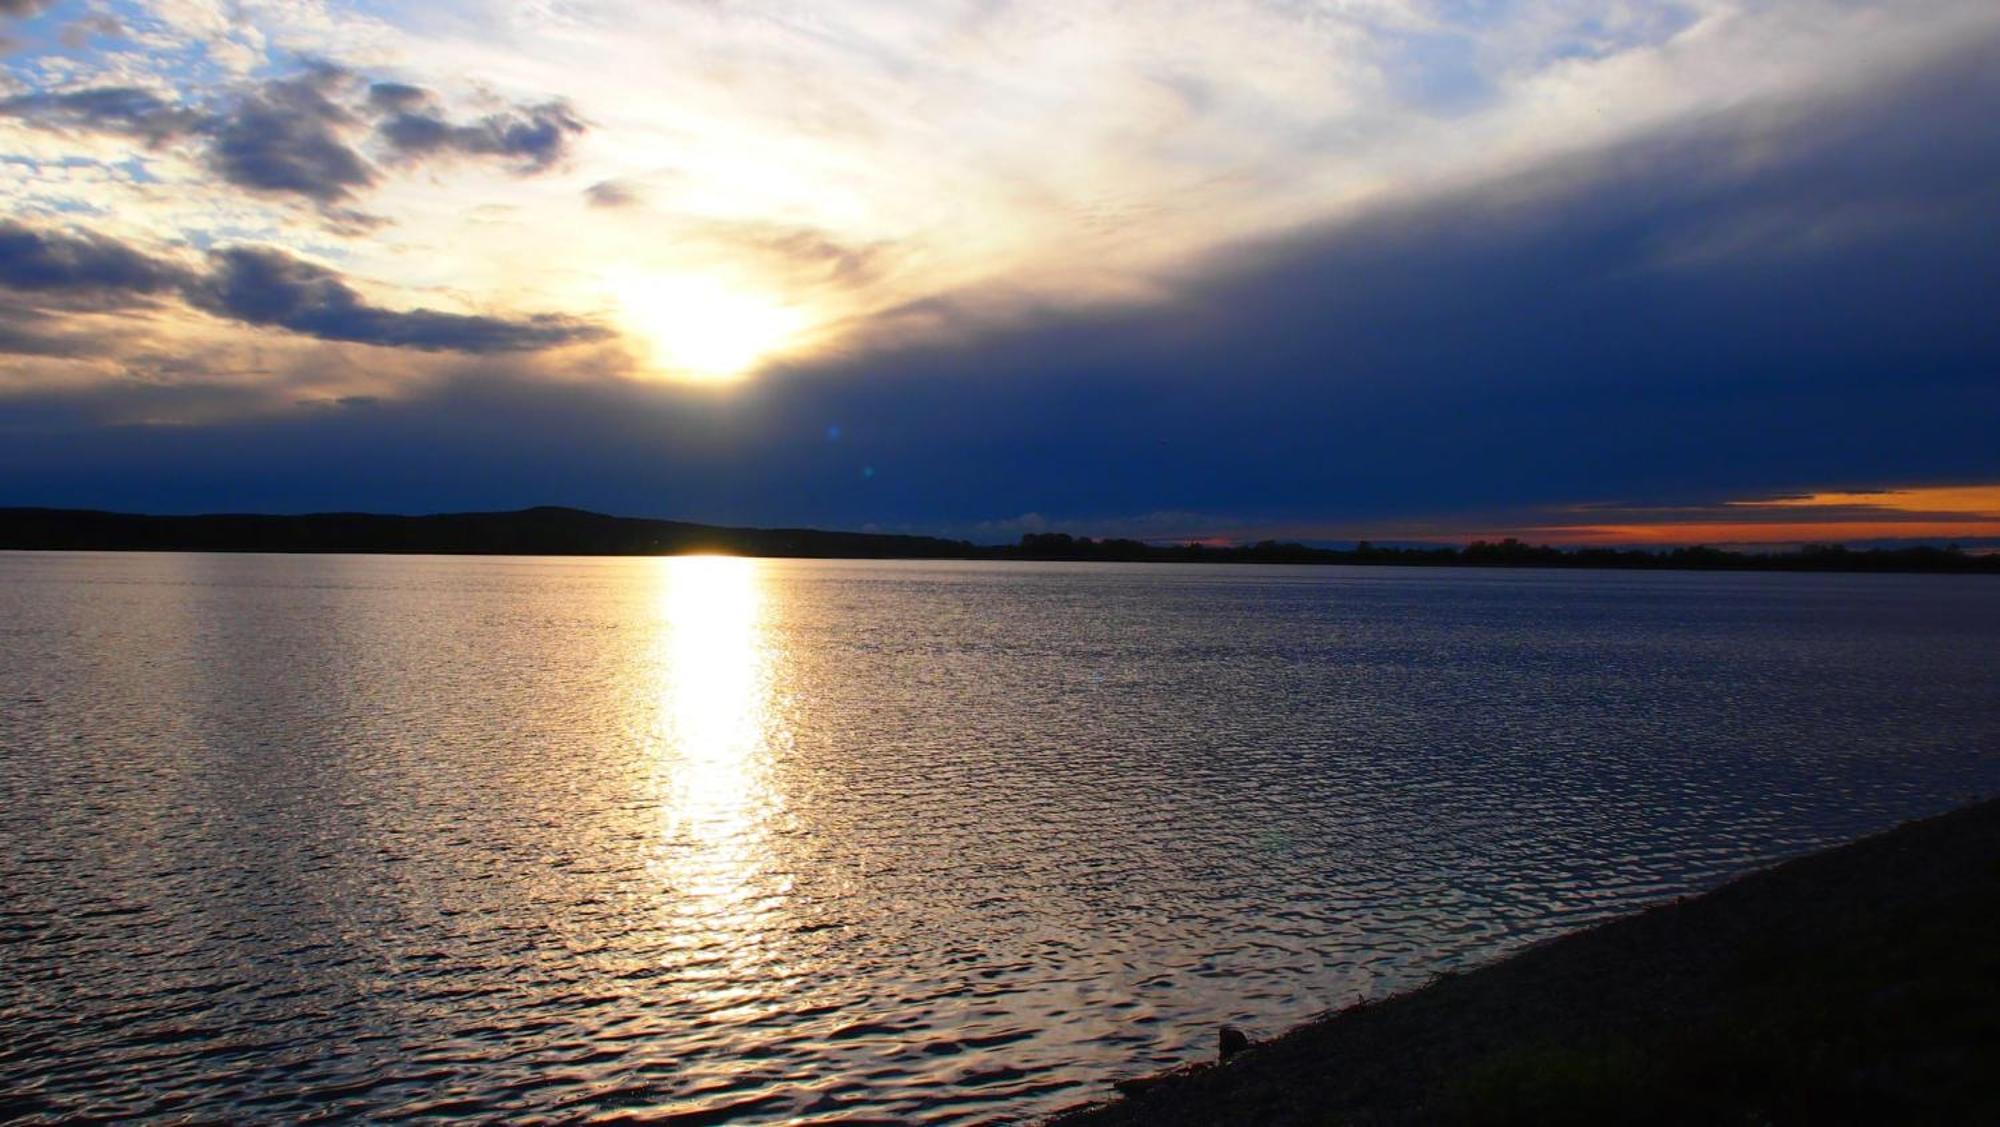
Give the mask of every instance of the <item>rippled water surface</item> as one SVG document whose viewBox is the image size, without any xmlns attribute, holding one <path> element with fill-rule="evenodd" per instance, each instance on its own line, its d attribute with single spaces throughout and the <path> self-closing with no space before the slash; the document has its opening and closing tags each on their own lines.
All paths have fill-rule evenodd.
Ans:
<svg viewBox="0 0 2000 1127">
<path fill-rule="evenodd" d="M 1219 1022 L 1265 1032 L 1799 851 L 2000 790 L 2000 581 L 1975 578 L 940 563 L 0 554 L 0 1115 L 286 1120 L 310 1116 L 948 1123 L 1020 1119 L 1104 1093 L 1107 1080 L 1210 1054 Z"/>
</svg>

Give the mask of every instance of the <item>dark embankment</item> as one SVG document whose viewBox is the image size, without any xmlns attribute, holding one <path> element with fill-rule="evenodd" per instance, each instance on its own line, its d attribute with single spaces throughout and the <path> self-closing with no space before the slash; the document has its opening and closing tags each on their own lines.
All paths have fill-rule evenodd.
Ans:
<svg viewBox="0 0 2000 1127">
<path fill-rule="evenodd" d="M 1234 1057 L 1229 1064 L 1173 1076 L 1126 1100 L 1057 1117 L 1063 1127 L 1200 1124 L 2000 1123 L 2000 800 L 1987 802 L 1752 875 L 1715 891 L 1579 933 L 1390 1000 L 1340 1012 Z"/>
</svg>

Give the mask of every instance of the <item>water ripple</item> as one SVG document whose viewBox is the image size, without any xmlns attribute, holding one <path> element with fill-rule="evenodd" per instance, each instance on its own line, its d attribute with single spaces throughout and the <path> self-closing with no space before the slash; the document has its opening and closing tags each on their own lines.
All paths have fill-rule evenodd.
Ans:
<svg viewBox="0 0 2000 1127">
<path fill-rule="evenodd" d="M 0 555 L 0 881 L 0 1116 L 27 1122 L 411 1117 L 654 1123 L 961 1124 L 1018 1120 L 1105 1091 L 1108 1080 L 1208 1055 L 1223 1021 L 1264 1032 L 1993 788 L 2000 779 L 2000 589 L 1982 577 L 1788 576 L 703 561 Z"/>
</svg>

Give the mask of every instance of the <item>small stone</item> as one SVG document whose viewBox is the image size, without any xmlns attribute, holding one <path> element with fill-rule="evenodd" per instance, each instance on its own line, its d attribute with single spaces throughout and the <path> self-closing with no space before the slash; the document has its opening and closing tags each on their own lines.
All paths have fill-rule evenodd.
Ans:
<svg viewBox="0 0 2000 1127">
<path fill-rule="evenodd" d="M 1219 1035 L 1219 1052 L 1221 1060 L 1226 1061 L 1236 1054 L 1250 1048 L 1250 1042 L 1246 1034 L 1241 1030 L 1233 1026 L 1222 1026 Z"/>
</svg>

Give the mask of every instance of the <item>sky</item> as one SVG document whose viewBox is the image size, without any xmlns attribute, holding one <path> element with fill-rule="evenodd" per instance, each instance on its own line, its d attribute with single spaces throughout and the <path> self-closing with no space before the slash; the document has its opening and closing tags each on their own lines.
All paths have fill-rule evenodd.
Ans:
<svg viewBox="0 0 2000 1127">
<path fill-rule="evenodd" d="M 162 512 L 450 511 L 552 504 L 719 523 L 923 532 L 997 542 L 1038 530 L 1155 539 L 1450 540 L 1502 536 L 1565 544 L 2000 543 L 2000 6 L 1988 0 L 1155 0 L 820 0 L 453 0 L 417 5 L 319 0 L 0 0 L 0 503 Z"/>
</svg>

